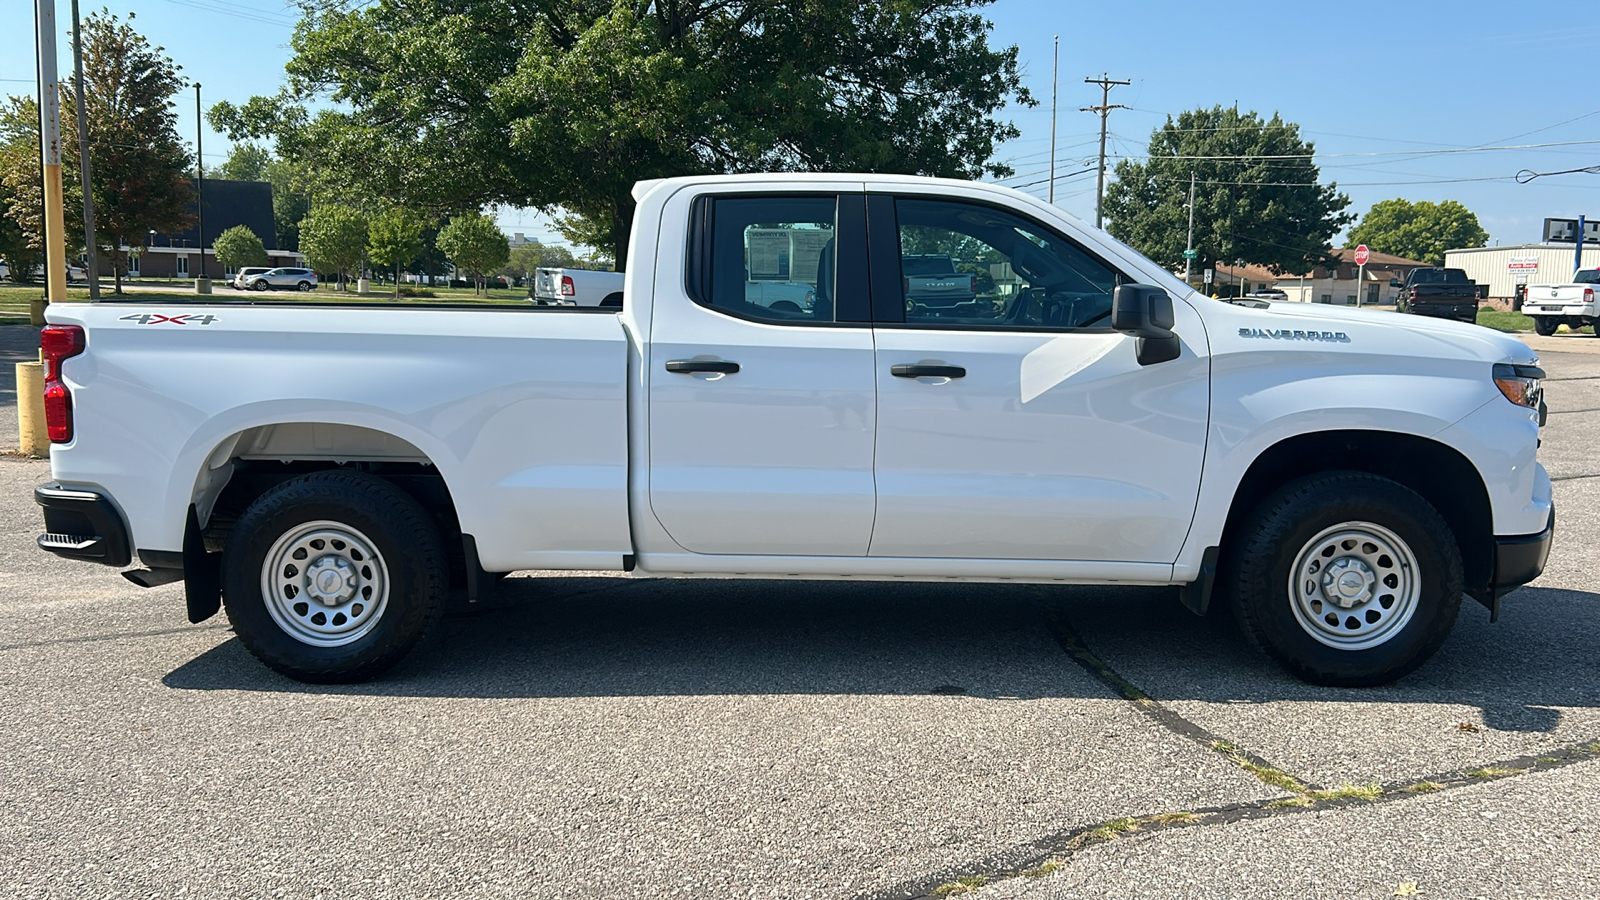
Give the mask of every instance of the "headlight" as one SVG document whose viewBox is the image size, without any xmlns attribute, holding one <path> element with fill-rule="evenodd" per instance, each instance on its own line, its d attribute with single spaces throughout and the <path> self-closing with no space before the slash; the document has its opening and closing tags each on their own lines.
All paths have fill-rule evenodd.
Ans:
<svg viewBox="0 0 1600 900">
<path fill-rule="evenodd" d="M 1505 397 L 1516 405 L 1535 410 L 1540 409 L 1542 398 L 1542 380 L 1546 374 L 1539 366 L 1501 363 L 1493 366 L 1493 378 L 1496 385 Z"/>
</svg>

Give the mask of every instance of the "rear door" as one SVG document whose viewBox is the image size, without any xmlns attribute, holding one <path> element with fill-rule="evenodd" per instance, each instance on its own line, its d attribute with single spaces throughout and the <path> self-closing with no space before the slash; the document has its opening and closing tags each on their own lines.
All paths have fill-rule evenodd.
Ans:
<svg viewBox="0 0 1600 900">
<path fill-rule="evenodd" d="M 868 195 L 878 392 L 876 476 L 878 503 L 870 555 L 888 557 L 1103 561 L 1172 563 L 1186 536 L 1196 504 L 1208 417 L 1209 368 L 1202 327 L 1194 310 L 1175 300 L 1182 355 L 1173 361 L 1141 367 L 1135 357 L 1135 340 L 1108 328 L 1112 290 L 1128 276 L 1052 227 L 941 187 L 938 194 Z M 977 296 L 961 304 L 926 303 L 906 292 L 901 257 L 947 254 L 977 282 Z"/>
<path fill-rule="evenodd" d="M 873 334 L 869 319 L 863 200 L 858 183 L 856 191 L 820 188 L 779 194 L 756 192 L 700 198 L 693 203 L 687 280 L 682 286 L 657 284 L 651 323 L 648 381 L 650 509 L 678 546 L 699 554 L 866 556 L 871 535 L 875 502 L 873 456 L 876 421 Z M 768 290 L 797 291 L 805 301 L 772 302 Z"/>
</svg>

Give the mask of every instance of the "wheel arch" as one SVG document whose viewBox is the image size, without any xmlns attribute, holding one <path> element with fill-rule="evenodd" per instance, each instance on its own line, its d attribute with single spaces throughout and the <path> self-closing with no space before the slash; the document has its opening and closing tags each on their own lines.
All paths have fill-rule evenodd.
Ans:
<svg viewBox="0 0 1600 900">
<path fill-rule="evenodd" d="M 1297 434 L 1270 446 L 1254 459 L 1236 488 L 1223 529 L 1220 547 L 1227 553 L 1244 518 L 1275 489 L 1295 479 L 1321 472 L 1340 470 L 1364 472 L 1395 481 L 1416 492 L 1439 512 L 1449 525 L 1462 558 L 1464 581 L 1469 594 L 1483 601 L 1493 574 L 1494 546 L 1492 510 L 1487 487 L 1475 465 L 1457 449 L 1433 439 L 1400 432 L 1357 430 L 1339 430 Z"/>
</svg>

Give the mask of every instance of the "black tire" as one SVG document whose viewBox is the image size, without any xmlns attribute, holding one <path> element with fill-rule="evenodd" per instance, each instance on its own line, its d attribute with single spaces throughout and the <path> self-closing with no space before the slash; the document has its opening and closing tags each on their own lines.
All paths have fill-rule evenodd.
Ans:
<svg viewBox="0 0 1600 900">
<path fill-rule="evenodd" d="M 415 499 L 384 480 L 358 472 L 324 471 L 297 477 L 274 487 L 251 504 L 232 529 L 222 560 L 226 612 L 239 639 L 263 664 L 285 676 L 308 683 L 351 683 L 369 679 L 392 667 L 423 639 L 443 613 L 449 586 L 445 552 L 440 537 L 425 510 Z M 288 555 L 278 556 L 290 566 L 282 573 L 266 570 L 268 555 L 287 547 L 330 533 L 347 537 L 349 546 L 333 538 L 312 552 L 323 553 L 296 572 Z M 311 581 L 318 567 L 338 569 L 332 582 L 343 595 L 318 606 Z M 300 589 L 282 588 L 286 598 L 277 602 L 271 593 L 280 576 L 292 572 Z M 359 592 L 376 586 L 378 594 L 365 594 L 366 604 Z M 358 551 L 363 542 L 370 544 L 368 553 Z M 361 569 L 363 556 L 373 565 Z M 342 624 L 345 633 L 331 632 Z"/>
<path fill-rule="evenodd" d="M 312 283 L 308 281 L 302 281 L 297 284 L 297 290 L 304 292 L 310 292 L 313 288 Z"/>
<path fill-rule="evenodd" d="M 1537 335 L 1544 336 L 1548 336 L 1553 335 L 1560 324 L 1558 320 L 1545 316 L 1534 316 L 1533 319 L 1534 330 Z"/>
<path fill-rule="evenodd" d="M 623 306 L 623 294 L 620 292 L 615 292 L 603 298 L 598 305 L 603 308 L 612 308 L 621 309 Z"/>
<path fill-rule="evenodd" d="M 250 288 L 256 291 L 266 291 L 269 287 L 268 283 L 264 280 L 262 280 L 251 283 Z"/>
<path fill-rule="evenodd" d="M 1248 638 L 1289 672 L 1316 685 L 1371 686 L 1389 683 L 1417 669 L 1439 649 L 1454 623 L 1461 602 L 1463 578 L 1460 554 L 1447 522 L 1425 499 L 1397 482 L 1368 474 L 1348 471 L 1323 473 L 1292 481 L 1269 496 L 1248 515 L 1231 543 L 1225 581 L 1238 623 Z M 1365 602 L 1349 596 L 1350 608 L 1328 601 L 1343 586 L 1351 590 L 1366 577 Z M 1343 539 L 1352 534 L 1372 535 L 1378 543 Z M 1394 547 L 1400 566 L 1386 552 L 1390 538 L 1400 541 Z M 1304 564 L 1291 588 L 1291 571 Z M 1407 551 L 1415 568 L 1403 565 Z M 1379 552 L 1361 556 L 1372 546 Z"/>
</svg>

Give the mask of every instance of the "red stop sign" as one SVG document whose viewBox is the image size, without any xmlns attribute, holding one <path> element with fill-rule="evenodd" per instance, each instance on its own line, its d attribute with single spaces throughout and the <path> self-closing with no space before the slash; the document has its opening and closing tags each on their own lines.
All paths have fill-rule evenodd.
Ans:
<svg viewBox="0 0 1600 900">
<path fill-rule="evenodd" d="M 1364 244 L 1357 247 L 1354 254 L 1354 259 L 1357 265 L 1364 265 L 1370 260 L 1370 252 L 1368 247 Z"/>
</svg>

